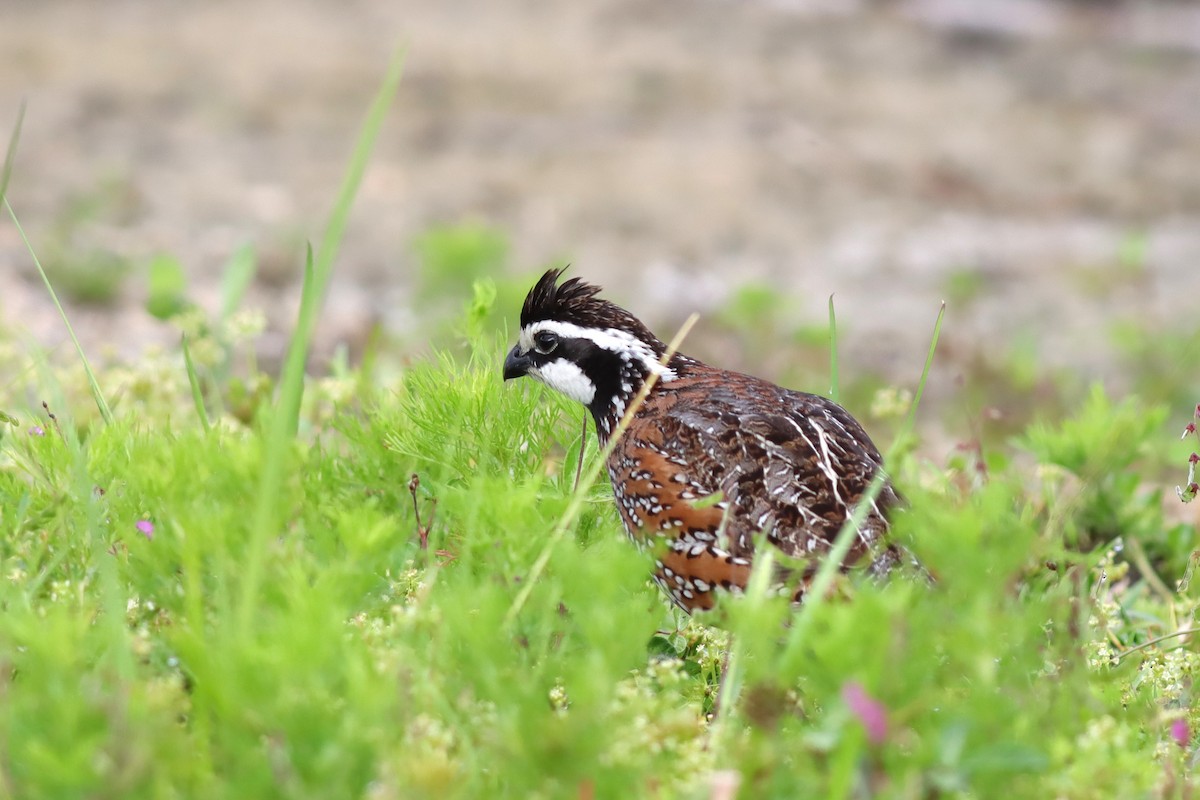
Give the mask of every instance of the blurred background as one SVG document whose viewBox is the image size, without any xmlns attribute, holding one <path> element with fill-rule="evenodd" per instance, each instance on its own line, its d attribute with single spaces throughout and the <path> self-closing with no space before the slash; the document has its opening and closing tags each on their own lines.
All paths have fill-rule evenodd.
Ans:
<svg viewBox="0 0 1200 800">
<path fill-rule="evenodd" d="M 0 128 L 5 136 L 28 103 L 9 197 L 92 355 L 134 358 L 150 343 L 174 344 L 179 331 L 146 309 L 164 287 L 211 311 L 230 262 L 251 252 L 258 267 L 246 303 L 267 311 L 264 358 L 277 357 L 294 314 L 305 241 L 318 241 L 366 109 L 398 42 L 407 46 L 406 73 L 357 202 L 318 335 L 318 353 L 360 352 L 375 330 L 415 353 L 469 300 L 474 277 L 491 277 L 500 285 L 500 315 L 513 331 L 519 296 L 543 267 L 564 262 L 657 328 L 665 339 L 692 309 L 704 315 L 689 352 L 814 391 L 828 390 L 827 301 L 835 295 L 844 385 L 914 387 L 941 301 L 948 310 L 927 412 L 956 428 L 1020 417 L 1039 404 L 1068 403 L 1092 379 L 1178 405 L 1185 422 L 1200 383 L 1200 3 L 1037 0 L 608 0 L 181 2 L 0 0 Z M 57 352 L 67 339 L 11 220 L 0 221 L 0 326 Z"/>
</svg>

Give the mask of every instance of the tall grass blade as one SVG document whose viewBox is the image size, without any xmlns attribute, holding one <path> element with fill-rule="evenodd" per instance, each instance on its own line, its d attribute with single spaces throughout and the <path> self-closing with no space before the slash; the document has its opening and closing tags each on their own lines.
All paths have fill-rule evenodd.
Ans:
<svg viewBox="0 0 1200 800">
<path fill-rule="evenodd" d="M 8 185 L 12 174 L 16 151 L 19 140 L 26 108 L 25 102 L 23 100 L 20 106 L 15 124 L 6 149 L 6 153 L 2 171 L 0 171 L 0 199 L 6 198 Z"/>
<path fill-rule="evenodd" d="M 25 233 L 7 197 L 2 201 L 34 263 L 53 302 L 61 317 L 78 354 L 85 371 L 91 393 L 103 420 L 107 424 L 111 424 L 113 419 L 111 411 L 104 397 L 94 373 L 65 311 L 37 255 Z"/>
<path fill-rule="evenodd" d="M 7 190 L 15 162 L 15 157 L 25 114 L 26 103 L 22 102 L 18 111 L 17 119 L 8 143 L 3 167 L 0 173 L 0 196 L 48 291 L 54 304 L 63 320 L 69 335 L 79 355 L 89 382 L 90 389 L 102 417 L 106 424 L 112 422 L 112 414 L 78 339 L 38 257 L 24 231 L 7 197 Z"/>
<path fill-rule="evenodd" d="M 221 283 L 221 310 L 219 318 L 223 321 L 228 319 L 239 307 L 257 271 L 257 262 L 254 250 L 250 245 L 244 245 L 236 250 L 225 267 Z"/>
<path fill-rule="evenodd" d="M 632 401 L 605 446 L 583 474 L 582 480 L 578 481 L 567 509 L 551 533 L 525 579 L 520 590 L 504 617 L 504 626 L 510 626 L 515 620 L 548 563 L 554 549 L 567 532 L 586 502 L 586 496 L 635 414 L 657 382 L 658 374 L 652 373 Z M 698 319 L 698 314 L 693 313 L 684 323 L 666 349 L 660 363 L 666 365 L 678 350 L 680 345 Z"/>
<path fill-rule="evenodd" d="M 304 386 L 306 363 L 318 314 L 329 285 L 339 245 L 371 152 L 401 79 L 405 51 L 397 50 L 380 89 L 371 105 L 357 141 L 318 250 L 315 255 L 310 247 L 307 252 L 300 308 L 279 384 L 279 394 L 273 415 L 268 419 L 258 497 L 238 614 L 241 632 L 247 633 L 257 599 L 267 544 L 278 523 L 280 494 L 289 450 L 299 427 L 299 415 Z"/>
<path fill-rule="evenodd" d="M 839 365 L 838 356 L 836 319 L 833 293 L 828 298 L 829 331 L 830 347 L 830 378 L 831 382 L 830 397 L 834 402 L 839 402 L 840 385 L 838 369 Z"/>
<path fill-rule="evenodd" d="M 927 356 L 919 383 L 901 432 L 904 436 L 911 432 L 915 424 L 915 418 L 931 369 L 947 305 L 943 302 L 940 307 L 935 323 Z"/>
<path fill-rule="evenodd" d="M 851 516 L 842 526 L 829 553 L 824 559 L 808 590 L 795 622 L 796 629 L 802 629 L 810 622 L 815 611 L 825 600 L 833 580 L 848 552 L 859 527 L 869 512 L 887 480 L 886 471 L 880 470 L 876 474 L 864 495 L 857 504 Z M 945 305 L 943 302 L 936 319 L 927 356 L 910 411 L 884 459 L 884 465 L 888 464 L 908 437 L 915 423 L 916 409 L 929 376 L 945 312 Z"/>
<path fill-rule="evenodd" d="M 202 393 L 198 374 L 191 356 L 186 335 L 181 338 L 181 348 L 184 359 L 194 405 L 196 409 L 198 418 L 205 433 L 209 433 L 211 429 Z"/>
<path fill-rule="evenodd" d="M 742 688 L 744 667 L 743 660 L 747 655 L 746 649 L 740 645 L 738 635 L 731 635 L 727 650 L 726 660 L 721 672 L 716 716 L 710 734 L 714 752 L 725 755 L 728 746 L 727 739 L 732 728 L 730 723 L 736 713 L 737 699 Z M 756 557 L 742 603 L 759 604 L 765 601 L 770 593 L 770 584 L 775 575 L 775 552 L 773 548 L 766 547 L 762 536 L 755 546 Z"/>
<path fill-rule="evenodd" d="M 280 409 L 287 434 L 294 436 L 298 427 L 298 416 L 306 362 L 320 306 L 327 292 L 337 254 L 350 212 L 376 139 L 398 87 L 404 65 L 404 50 L 399 50 L 393 59 L 384 81 L 371 106 L 358 139 L 319 247 L 311 264 L 312 280 L 305 282 L 296 328 L 293 334 L 280 383 Z"/>
<path fill-rule="evenodd" d="M 847 555 L 861 525 L 872 508 L 887 479 L 886 471 L 880 470 L 874 477 L 863 496 L 839 531 L 830 550 L 823 558 L 819 568 L 805 594 L 804 601 L 793 619 L 789 639 L 788 650 L 803 645 L 816 612 L 826 601 L 834 579 Z M 884 458 L 884 465 L 889 464 L 907 440 L 915 421 L 915 412 L 931 370 L 945 311 L 943 302 L 936 319 L 927 355 L 910 412 Z M 722 707 L 717 731 L 724 730 L 726 716 L 733 713 L 740 686 L 735 683 L 728 692 L 722 691 Z M 741 657 L 736 636 L 731 644 L 729 663 L 736 665 Z"/>
</svg>

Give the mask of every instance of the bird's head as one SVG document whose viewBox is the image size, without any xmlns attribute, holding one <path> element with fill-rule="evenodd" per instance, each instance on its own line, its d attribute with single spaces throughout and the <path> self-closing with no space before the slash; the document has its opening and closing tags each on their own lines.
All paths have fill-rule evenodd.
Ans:
<svg viewBox="0 0 1200 800">
<path fill-rule="evenodd" d="M 575 277 L 557 285 L 562 269 L 552 269 L 547 271 L 527 295 L 520 316 L 521 327 L 518 341 L 506 357 L 503 374 L 505 380 L 528 375 L 588 407 L 602 436 L 608 435 L 649 374 L 657 373 L 661 382 L 676 378 L 675 370 L 660 363 L 667 346 L 630 313 L 610 302 L 597 297 L 600 288 Z"/>
</svg>

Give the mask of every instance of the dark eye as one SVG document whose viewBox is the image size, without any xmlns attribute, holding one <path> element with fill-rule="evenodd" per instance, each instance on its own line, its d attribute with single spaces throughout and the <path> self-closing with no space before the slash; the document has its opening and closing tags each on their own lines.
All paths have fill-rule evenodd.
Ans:
<svg viewBox="0 0 1200 800">
<path fill-rule="evenodd" d="M 541 354 L 545 355 L 550 353 L 557 347 L 559 340 L 557 335 L 548 331 L 541 331 L 534 335 L 533 340 L 534 349 Z"/>
</svg>

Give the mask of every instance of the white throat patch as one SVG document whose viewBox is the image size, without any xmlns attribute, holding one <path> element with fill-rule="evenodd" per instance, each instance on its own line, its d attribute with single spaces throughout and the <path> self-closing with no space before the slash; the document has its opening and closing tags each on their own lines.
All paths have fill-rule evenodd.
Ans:
<svg viewBox="0 0 1200 800">
<path fill-rule="evenodd" d="M 595 397 L 596 387 L 580 368 L 573 362 L 563 359 L 556 359 L 536 368 L 529 369 L 528 374 L 553 389 L 586 406 L 590 405 Z"/>
<path fill-rule="evenodd" d="M 677 378 L 675 371 L 662 365 L 653 350 L 645 343 L 626 331 L 614 328 L 604 329 L 587 328 L 566 322 L 548 320 L 534 323 L 521 331 L 519 341 L 522 351 L 532 348 L 534 335 L 541 331 L 552 332 L 564 338 L 576 338 L 589 340 L 601 348 L 637 361 L 649 372 L 658 375 L 660 381 L 667 382 Z M 576 366 L 575 371 L 590 387 L 590 382 Z M 595 386 L 591 386 L 594 397 Z M 553 362 L 545 367 L 554 366 Z M 559 390 L 574 397 L 564 390 Z M 545 374 L 546 368 L 540 370 Z"/>
</svg>

